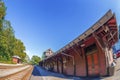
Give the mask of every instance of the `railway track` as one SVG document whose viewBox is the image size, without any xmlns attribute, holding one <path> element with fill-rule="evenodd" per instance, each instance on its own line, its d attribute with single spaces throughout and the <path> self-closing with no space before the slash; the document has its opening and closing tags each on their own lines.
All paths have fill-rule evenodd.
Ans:
<svg viewBox="0 0 120 80">
<path fill-rule="evenodd" d="M 0 76 L 0 80 L 29 80 L 30 77 L 33 69 L 33 66 L 30 65 L 29 67 L 14 73 L 1 77 Z"/>
<path fill-rule="evenodd" d="M 9 69 L 22 67 L 27 66 L 25 65 L 20 65 L 14 66 L 4 65 L 0 65 L 0 69 Z"/>
</svg>

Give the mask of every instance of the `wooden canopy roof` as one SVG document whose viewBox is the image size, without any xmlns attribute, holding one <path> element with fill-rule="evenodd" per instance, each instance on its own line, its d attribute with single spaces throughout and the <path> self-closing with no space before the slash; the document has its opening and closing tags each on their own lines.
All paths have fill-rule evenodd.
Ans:
<svg viewBox="0 0 120 80">
<path fill-rule="evenodd" d="M 106 23 L 108 22 L 108 21 L 110 22 L 109 23 L 115 20 L 115 22 L 116 22 L 116 19 L 114 14 L 113 14 L 111 10 L 110 10 L 101 18 L 92 26 L 82 34 L 80 35 L 72 41 L 66 45 L 62 48 L 60 49 L 52 55 L 49 57 L 43 60 L 46 60 L 54 56 L 58 55 L 58 54 L 63 52 L 64 50 L 68 49 L 74 45 L 76 44 L 80 44 L 78 43 L 83 40 L 96 31 Z M 110 21 L 109 20 L 112 18 L 113 16 L 115 19 L 114 19 Z M 116 27 L 118 25 L 115 23 Z"/>
</svg>

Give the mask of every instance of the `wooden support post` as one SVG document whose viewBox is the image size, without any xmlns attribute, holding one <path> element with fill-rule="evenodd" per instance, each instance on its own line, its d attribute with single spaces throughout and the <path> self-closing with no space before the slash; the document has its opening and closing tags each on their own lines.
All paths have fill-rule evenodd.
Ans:
<svg viewBox="0 0 120 80">
<path fill-rule="evenodd" d="M 76 69 L 75 71 L 76 66 L 75 65 L 75 61 L 74 56 L 64 53 L 61 53 L 61 54 L 72 58 L 73 62 L 73 66 L 74 74 L 75 77 Z"/>
<path fill-rule="evenodd" d="M 58 60 L 57 58 L 57 71 L 59 74 L 59 69 Z"/>
<path fill-rule="evenodd" d="M 102 50 L 104 53 L 104 50 L 98 39 L 98 38 L 94 32 L 93 35 L 93 36 Z"/>
<path fill-rule="evenodd" d="M 61 55 L 61 65 L 62 63 L 61 69 L 62 69 L 61 73 L 63 74 L 63 59 Z"/>
<path fill-rule="evenodd" d="M 95 39 L 97 42 L 97 43 L 101 49 L 101 50 L 105 55 L 105 60 L 106 58 L 105 63 L 107 69 L 107 66 L 109 66 L 108 60 L 109 62 L 107 55 L 108 55 L 105 51 L 105 50 L 100 43 L 98 39 L 99 38 L 94 32 L 93 35 Z M 104 45 L 107 46 L 105 42 L 103 40 Z"/>
<path fill-rule="evenodd" d="M 76 66 L 74 58 L 75 59 L 74 55 L 73 57 L 74 63 L 73 65 L 74 69 L 73 67 L 74 71 L 74 77 L 76 74 Z"/>
</svg>

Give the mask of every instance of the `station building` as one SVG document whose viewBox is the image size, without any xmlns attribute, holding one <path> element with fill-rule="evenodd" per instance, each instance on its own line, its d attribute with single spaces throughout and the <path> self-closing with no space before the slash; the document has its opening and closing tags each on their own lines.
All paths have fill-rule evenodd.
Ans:
<svg viewBox="0 0 120 80">
<path fill-rule="evenodd" d="M 63 74 L 67 75 L 78 76 L 84 77 L 89 76 L 105 76 L 109 74 L 109 69 L 111 66 L 113 62 L 113 56 L 112 47 L 118 40 L 118 28 L 116 18 L 114 13 L 110 10 L 100 19 L 91 27 L 82 34 L 69 43 L 65 46 L 56 52 L 52 55 L 46 58 L 39 63 L 39 65 L 45 68 L 45 69 L 52 68 L 52 71 Z"/>
<path fill-rule="evenodd" d="M 51 49 L 47 49 L 47 50 L 43 52 L 43 59 L 44 59 L 54 54 L 54 53 Z"/>
</svg>

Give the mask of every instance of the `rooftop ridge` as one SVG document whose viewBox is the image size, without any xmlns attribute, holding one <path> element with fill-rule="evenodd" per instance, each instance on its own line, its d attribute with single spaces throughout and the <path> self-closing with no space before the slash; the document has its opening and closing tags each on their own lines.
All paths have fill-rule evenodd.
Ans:
<svg viewBox="0 0 120 80">
<path fill-rule="evenodd" d="M 95 31 L 108 21 L 111 17 L 112 19 L 113 14 L 114 15 L 111 10 L 111 9 L 107 11 L 104 15 L 105 16 L 103 16 L 96 22 L 94 23 L 96 24 L 94 24 L 84 32 L 81 34 L 76 38 L 67 44 L 63 47 L 59 49 L 59 50 L 55 52 L 56 53 L 52 55 L 45 59 L 45 60 L 53 56 L 58 54 L 66 49 L 67 49 L 80 41 L 84 39 Z"/>
<path fill-rule="evenodd" d="M 106 12 L 104 16 L 103 16 L 94 24 L 84 32 L 81 34 L 76 38 L 63 47 L 62 48 L 55 52 L 56 54 L 60 52 L 61 50 L 61 49 L 66 48 L 67 48 L 68 45 L 72 46 L 73 44 L 78 42 L 82 40 L 83 39 L 84 39 L 89 35 L 100 27 L 108 21 L 113 15 L 112 11 L 110 10 L 112 9 L 108 10 L 108 12 Z M 69 48 L 69 47 L 68 46 L 68 48 Z"/>
</svg>

